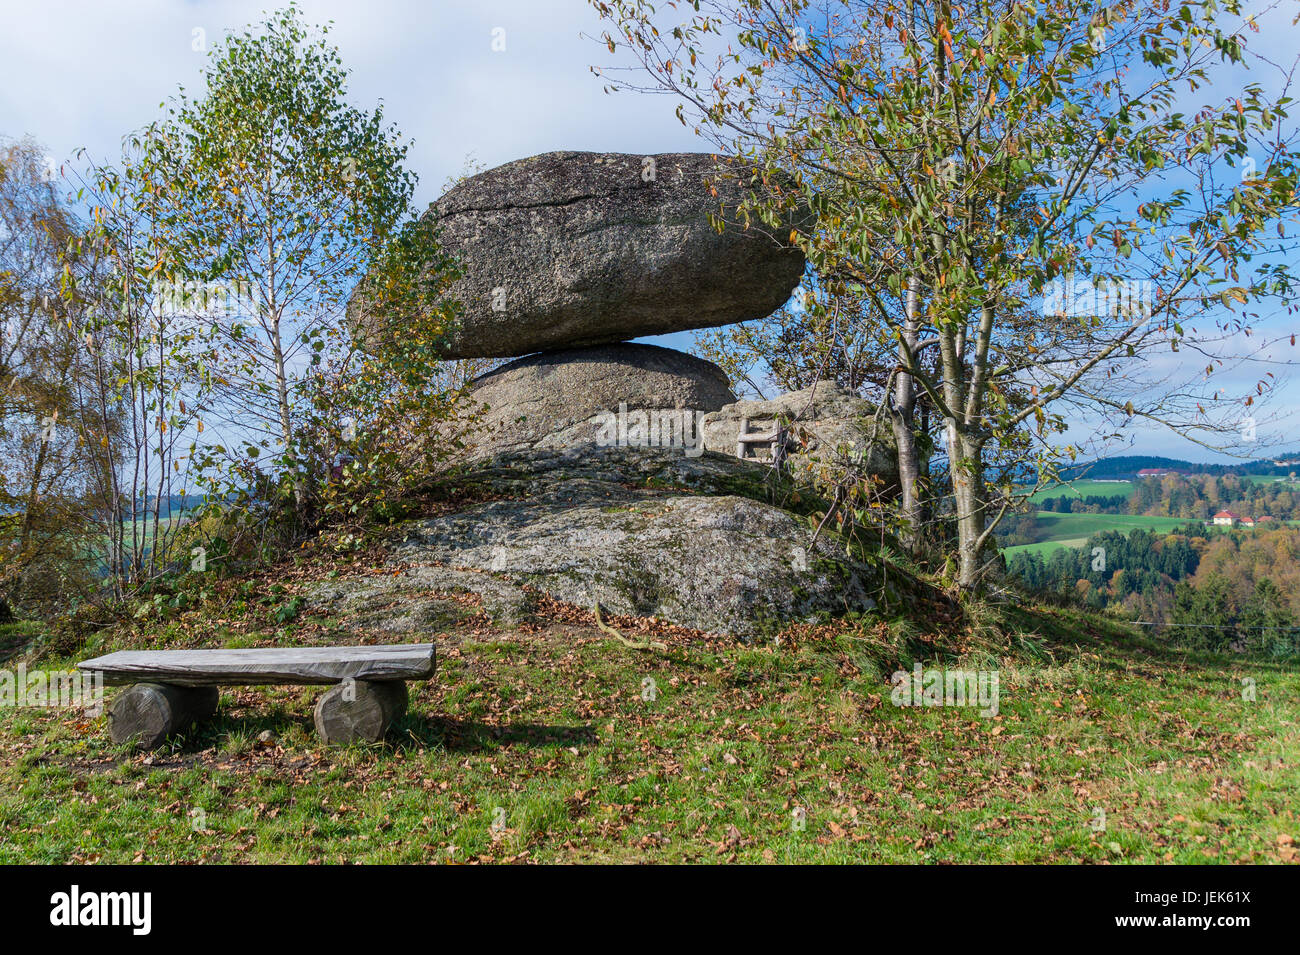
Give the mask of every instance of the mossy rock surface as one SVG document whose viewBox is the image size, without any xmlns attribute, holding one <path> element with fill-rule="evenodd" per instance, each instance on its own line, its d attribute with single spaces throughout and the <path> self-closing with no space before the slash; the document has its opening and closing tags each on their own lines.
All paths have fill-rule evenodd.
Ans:
<svg viewBox="0 0 1300 955">
<path fill-rule="evenodd" d="M 657 618 L 686 627 L 751 639 L 789 622 L 812 622 L 885 604 L 888 574 L 868 555 L 848 556 L 843 540 L 824 531 L 814 539 L 807 518 L 775 502 L 788 500 L 790 488 L 772 484 L 761 467 L 719 454 L 691 457 L 672 450 L 585 447 L 563 451 L 533 451 L 502 455 L 454 479 L 497 492 L 498 498 L 451 513 L 396 526 L 390 544 L 390 560 L 399 573 L 374 587 L 439 589 L 437 582 L 444 575 L 450 585 L 484 593 L 488 612 L 514 616 L 526 609 L 525 585 L 586 608 L 598 603 L 613 613 Z"/>
</svg>

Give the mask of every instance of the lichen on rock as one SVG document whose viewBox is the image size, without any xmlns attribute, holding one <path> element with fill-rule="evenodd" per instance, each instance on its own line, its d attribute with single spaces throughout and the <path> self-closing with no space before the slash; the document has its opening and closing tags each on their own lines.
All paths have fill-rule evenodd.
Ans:
<svg viewBox="0 0 1300 955">
<path fill-rule="evenodd" d="M 435 580 L 442 567 L 457 571 L 461 583 L 472 588 L 487 575 L 494 585 L 530 586 L 561 600 L 588 608 L 598 603 L 613 613 L 655 618 L 700 630 L 750 639 L 787 622 L 811 622 L 874 607 L 886 599 L 887 588 L 877 565 L 848 553 L 843 541 L 825 530 L 814 539 L 807 519 L 774 503 L 728 492 L 738 484 L 764 488 L 762 468 L 714 453 L 693 459 L 673 450 L 585 447 L 562 452 L 530 451 L 501 456 L 462 476 L 498 489 L 503 497 L 447 515 L 398 525 L 391 539 L 390 560 L 406 572 Z"/>
</svg>

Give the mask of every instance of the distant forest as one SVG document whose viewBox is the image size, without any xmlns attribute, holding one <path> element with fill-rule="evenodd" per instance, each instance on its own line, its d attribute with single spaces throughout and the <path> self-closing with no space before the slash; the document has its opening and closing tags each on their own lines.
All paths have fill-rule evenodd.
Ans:
<svg viewBox="0 0 1300 955">
<path fill-rule="evenodd" d="M 1228 510 L 1240 517 L 1262 518 L 1270 517 L 1280 521 L 1300 520 L 1300 482 L 1285 480 L 1259 481 L 1229 473 L 1222 475 L 1170 475 L 1135 480 L 1128 493 L 1079 496 L 1064 494 L 1037 500 L 1000 531 L 1004 539 L 1015 535 L 1024 539 L 1015 542 L 1033 541 L 1032 524 L 1035 511 L 1082 514 L 1125 514 L 1206 521 L 1222 510 Z"/>
<path fill-rule="evenodd" d="M 1115 530 L 1093 535 L 1082 549 L 1061 548 L 1045 556 L 1019 552 L 1008 561 L 1008 572 L 1032 592 L 1158 625 L 1154 633 L 1183 647 L 1214 649 L 1242 648 L 1281 657 L 1300 652 L 1300 528 L 1282 527 L 1264 531 L 1232 531 L 1193 524 L 1174 534 L 1162 535 L 1139 529 L 1126 536 Z"/>
<path fill-rule="evenodd" d="M 1071 465 L 1061 469 L 1061 476 L 1068 481 L 1084 478 L 1097 479 L 1132 479 L 1142 469 L 1166 469 L 1192 474 L 1219 476 L 1228 474 L 1285 476 L 1294 471 L 1300 471 L 1300 464 L 1275 464 L 1273 460 L 1261 460 L 1230 464 L 1209 464 L 1158 456 L 1116 456 L 1095 461 Z M 1294 456 L 1284 455 L 1280 460 L 1290 460 Z M 1294 459 L 1300 462 L 1300 455 L 1295 455 Z"/>
<path fill-rule="evenodd" d="M 1182 646 L 1221 649 L 1232 647 L 1283 656 L 1300 651 L 1300 530 L 1283 522 L 1300 520 L 1300 484 L 1292 480 L 1254 480 L 1226 468 L 1213 473 L 1171 474 L 1134 481 L 1129 494 L 1047 497 L 1005 520 L 998 537 L 1003 547 L 1039 541 L 1038 512 L 1186 518 L 1189 523 L 1171 532 L 1106 530 L 1093 534 L 1082 548 L 1064 547 L 1048 553 L 1017 552 L 1008 559 L 1007 572 L 1029 592 L 1154 624 L 1158 634 Z M 1253 528 L 1214 527 L 1207 523 L 1222 509 L 1253 519 L 1273 518 Z M 1145 457 L 1128 459 L 1125 468 L 1170 468 L 1187 462 Z"/>
</svg>

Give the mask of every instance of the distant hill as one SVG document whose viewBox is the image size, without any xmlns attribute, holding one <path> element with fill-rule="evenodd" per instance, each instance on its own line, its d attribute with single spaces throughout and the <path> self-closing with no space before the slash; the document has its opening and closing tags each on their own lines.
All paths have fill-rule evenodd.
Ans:
<svg viewBox="0 0 1300 955">
<path fill-rule="evenodd" d="M 1209 464 L 1158 456 L 1129 455 L 1101 459 L 1093 462 L 1075 464 L 1062 468 L 1061 475 L 1067 479 L 1089 478 L 1094 479 L 1132 479 L 1142 469 L 1158 469 L 1178 471 L 1190 474 L 1221 475 L 1235 474 L 1270 475 L 1286 475 L 1293 471 L 1300 471 L 1300 461 L 1294 464 L 1275 464 L 1273 460 L 1244 462 L 1232 464 Z"/>
<path fill-rule="evenodd" d="M 170 517 L 178 517 L 183 513 L 199 506 L 204 503 L 203 495 L 188 494 L 190 495 L 173 494 L 164 496 L 161 505 L 161 516 L 165 518 Z M 150 497 L 146 499 L 141 499 L 138 505 L 141 513 L 154 505 L 154 498 Z"/>
<path fill-rule="evenodd" d="M 1062 477 L 1070 479 L 1088 478 L 1097 479 L 1120 479 L 1133 478 L 1140 469 L 1160 469 L 1182 471 L 1190 473 L 1200 471 L 1201 466 L 1185 460 L 1156 456 L 1131 455 L 1100 459 L 1096 461 L 1071 465 L 1062 469 Z"/>
</svg>

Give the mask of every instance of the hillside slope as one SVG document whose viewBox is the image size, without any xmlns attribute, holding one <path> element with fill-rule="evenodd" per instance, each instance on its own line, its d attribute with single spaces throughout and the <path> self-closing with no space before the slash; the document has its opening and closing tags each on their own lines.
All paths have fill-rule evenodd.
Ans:
<svg viewBox="0 0 1300 955">
<path fill-rule="evenodd" d="M 325 543 L 256 576 L 192 579 L 141 600 L 134 615 L 78 641 L 26 624 L 5 626 L 0 642 L 8 661 L 55 668 L 116 648 L 289 646 L 434 640 L 440 666 L 434 681 L 412 686 L 410 710 L 382 745 L 329 750 L 311 730 L 312 687 L 226 689 L 216 719 L 155 753 L 134 753 L 109 743 L 104 718 L 69 709 L 0 708 L 0 862 L 891 861 L 1089 862 L 1296 861 L 1295 793 L 1300 781 L 1300 677 L 1278 664 L 1171 652 L 1104 618 L 1009 603 L 960 610 L 932 584 L 891 564 L 826 552 L 797 570 L 781 559 L 763 572 L 768 588 L 784 586 L 776 572 L 813 582 L 843 566 L 879 587 L 884 603 L 869 610 L 766 623 L 737 639 L 635 612 L 610 613 L 601 627 L 588 604 L 556 599 L 559 546 L 534 553 L 518 533 L 541 513 L 550 541 L 561 531 L 548 509 L 563 498 L 579 504 L 588 537 L 614 560 L 571 560 L 587 581 L 632 562 L 658 531 L 645 522 L 694 512 L 683 500 L 731 508 L 765 499 L 770 489 L 725 462 L 678 463 L 668 476 L 652 454 L 611 484 L 593 463 L 558 459 L 546 478 L 534 457 L 523 471 L 507 462 L 433 486 L 411 519 L 361 552 L 337 553 Z M 753 551 L 731 557 L 741 574 L 771 543 L 745 544 L 754 516 L 685 541 L 679 568 L 643 560 L 657 582 L 641 593 L 663 607 L 724 544 Z M 916 663 L 923 678 L 970 675 L 989 696 L 914 707 L 899 693 Z M 602 584 L 596 599 L 616 602 L 620 592 Z M 648 636 L 664 649 L 633 649 Z M 493 567 L 495 546 L 509 556 Z"/>
<path fill-rule="evenodd" d="M 1168 653 L 1105 621 L 1068 613 L 1007 609 L 1004 620 L 1040 652 L 970 653 L 957 664 L 1000 676 L 997 716 L 973 707 L 897 707 L 883 660 L 898 651 L 902 637 L 916 644 L 980 642 L 979 633 L 952 633 L 951 622 L 916 620 L 866 626 L 800 626 L 751 646 L 639 620 L 613 619 L 627 637 L 654 634 L 666 652 L 633 651 L 603 632 L 582 609 L 542 599 L 532 622 L 501 627 L 466 595 L 458 615 L 437 622 L 440 670 L 433 682 L 413 687 L 411 710 L 384 745 L 326 750 L 311 730 L 312 688 L 241 688 L 225 691 L 217 720 L 160 752 L 133 755 L 109 744 L 103 722 L 74 712 L 5 709 L 0 716 L 0 862 L 164 862 L 732 861 L 1295 862 L 1296 792 L 1300 784 L 1300 678 L 1276 665 Z M 258 605 L 267 585 L 230 600 L 225 616 L 182 617 L 136 628 L 138 645 L 275 645 L 337 640 L 340 621 L 305 617 L 284 623 L 290 588 Z"/>
</svg>

